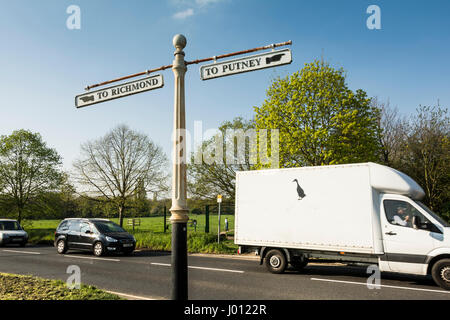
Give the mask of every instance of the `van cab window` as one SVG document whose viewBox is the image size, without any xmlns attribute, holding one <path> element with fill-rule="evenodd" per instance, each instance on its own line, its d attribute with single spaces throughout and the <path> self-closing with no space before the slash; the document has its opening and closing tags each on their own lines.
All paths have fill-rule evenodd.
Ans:
<svg viewBox="0 0 450 320">
<path fill-rule="evenodd" d="M 409 203 L 404 201 L 398 200 L 383 200 L 384 207 L 387 220 L 391 224 L 409 228 L 416 228 L 430 231 L 435 232 L 440 232 L 440 230 L 432 223 L 420 212 L 413 206 Z"/>
</svg>

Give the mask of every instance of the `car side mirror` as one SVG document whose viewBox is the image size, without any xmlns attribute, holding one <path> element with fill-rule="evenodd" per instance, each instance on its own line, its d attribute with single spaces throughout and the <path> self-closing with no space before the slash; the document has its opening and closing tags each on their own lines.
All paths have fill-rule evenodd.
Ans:
<svg viewBox="0 0 450 320">
<path fill-rule="evenodd" d="M 92 233 L 91 230 L 86 230 L 85 233 L 87 234 L 91 234 Z"/>
</svg>

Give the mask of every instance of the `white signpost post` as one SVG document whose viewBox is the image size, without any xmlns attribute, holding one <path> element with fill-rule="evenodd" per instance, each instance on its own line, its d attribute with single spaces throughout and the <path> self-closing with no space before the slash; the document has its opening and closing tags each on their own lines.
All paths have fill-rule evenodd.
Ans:
<svg viewBox="0 0 450 320">
<path fill-rule="evenodd" d="M 77 108 L 79 108 L 99 103 L 108 101 L 119 98 L 155 89 L 162 88 L 164 85 L 163 76 L 160 74 L 149 77 L 133 81 L 110 87 L 99 90 L 86 93 L 79 95 L 75 96 L 75 104 Z"/>
<path fill-rule="evenodd" d="M 184 61 L 185 54 L 183 50 L 187 43 L 186 38 L 182 35 L 176 35 L 173 39 L 173 43 L 176 49 L 173 65 L 167 65 L 96 84 L 86 87 L 86 90 L 116 82 L 172 68 L 175 82 L 174 107 L 174 131 L 177 135 L 173 141 L 174 159 L 173 164 L 171 221 L 173 226 L 172 231 L 172 299 L 177 300 L 188 300 L 187 235 L 187 225 L 188 217 L 187 198 L 186 163 L 184 163 L 186 143 L 182 133 L 185 128 L 185 74 L 188 65 L 214 61 L 213 64 L 201 66 L 200 71 L 202 80 L 206 80 L 288 64 L 292 63 L 292 55 L 290 49 L 274 50 L 274 48 L 293 44 L 291 41 L 251 49 L 193 61 Z M 162 75 L 152 76 L 75 96 L 75 106 L 79 108 L 163 87 L 164 83 Z M 216 60 L 272 48 L 273 51 L 218 63 Z M 220 242 L 220 205 L 222 201 L 222 196 L 218 194 L 219 218 L 218 242 Z"/>
<path fill-rule="evenodd" d="M 249 56 L 242 58 L 201 66 L 200 71 L 201 79 L 206 80 L 242 73 L 289 64 L 292 62 L 292 55 L 290 49 L 285 49 Z"/>
</svg>

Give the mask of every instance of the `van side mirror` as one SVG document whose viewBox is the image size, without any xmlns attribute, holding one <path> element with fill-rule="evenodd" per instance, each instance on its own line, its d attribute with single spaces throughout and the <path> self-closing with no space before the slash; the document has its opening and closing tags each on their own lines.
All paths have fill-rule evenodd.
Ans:
<svg viewBox="0 0 450 320">
<path fill-rule="evenodd" d="M 423 229 L 423 225 L 422 224 L 419 216 L 413 216 L 412 223 L 413 228 L 416 229 Z"/>
</svg>

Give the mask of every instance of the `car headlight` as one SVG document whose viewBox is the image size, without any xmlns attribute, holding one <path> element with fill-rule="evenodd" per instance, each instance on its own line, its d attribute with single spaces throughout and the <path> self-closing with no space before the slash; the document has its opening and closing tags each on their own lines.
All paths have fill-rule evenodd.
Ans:
<svg viewBox="0 0 450 320">
<path fill-rule="evenodd" d="M 117 242 L 118 240 L 108 236 L 106 236 L 106 240 L 109 242 Z"/>
</svg>

